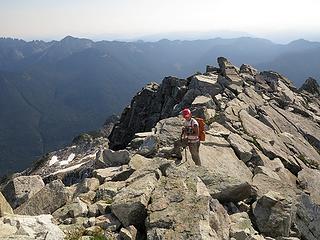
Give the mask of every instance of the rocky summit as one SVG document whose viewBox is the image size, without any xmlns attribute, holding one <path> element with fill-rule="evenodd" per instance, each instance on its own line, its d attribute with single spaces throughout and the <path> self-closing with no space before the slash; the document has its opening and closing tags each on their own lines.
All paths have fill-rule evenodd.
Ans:
<svg viewBox="0 0 320 240">
<path fill-rule="evenodd" d="M 218 57 L 218 66 L 207 66 L 205 74 L 197 73 L 185 79 L 166 77 L 161 84 L 151 83 L 138 92 L 116 122 L 111 122 L 109 138 L 81 134 L 66 148 L 46 154 L 27 170 L 2 180 L 0 199 L 0 239 L 66 239 L 181 240 L 185 239 L 206 240 L 298 240 L 320 240 L 320 109 L 319 84 L 310 77 L 300 89 L 295 88 L 290 80 L 275 71 L 260 72 L 247 64 L 237 67 L 224 57 Z M 201 143 L 200 150 L 201 166 L 197 166 L 192 162 L 190 153 L 181 149 L 180 136 L 183 121 L 179 112 L 189 106 L 194 116 L 202 117 L 206 124 L 206 139 Z"/>
</svg>

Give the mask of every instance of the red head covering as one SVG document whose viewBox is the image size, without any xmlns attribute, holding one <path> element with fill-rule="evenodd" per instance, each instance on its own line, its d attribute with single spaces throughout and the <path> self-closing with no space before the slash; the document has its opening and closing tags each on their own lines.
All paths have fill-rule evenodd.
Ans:
<svg viewBox="0 0 320 240">
<path fill-rule="evenodd" d="M 182 116 L 185 118 L 187 118 L 191 116 L 191 112 L 190 109 L 186 108 L 182 110 Z"/>
</svg>

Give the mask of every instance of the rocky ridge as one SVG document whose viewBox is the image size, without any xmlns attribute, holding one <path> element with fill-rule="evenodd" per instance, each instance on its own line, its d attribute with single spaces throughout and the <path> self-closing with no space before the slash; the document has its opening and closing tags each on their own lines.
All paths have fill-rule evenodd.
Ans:
<svg viewBox="0 0 320 240">
<path fill-rule="evenodd" d="M 296 89 L 288 79 L 278 73 L 270 71 L 261 72 L 246 64 L 239 68 L 230 63 L 226 58 L 220 57 L 218 63 L 219 67 L 207 66 L 207 72 L 193 75 L 186 79 L 166 77 L 160 85 L 152 83 L 143 88 L 132 100 L 131 105 L 125 108 L 119 120 L 114 126 L 108 140 L 104 137 L 85 135 L 77 137 L 69 147 L 47 154 L 32 167 L 2 182 L 0 198 L 0 239 L 87 239 L 104 235 L 106 239 L 228 239 L 245 240 L 249 239 L 286 240 L 304 239 L 311 240 L 320 239 L 320 170 L 320 110 L 319 87 L 314 79 L 309 78 L 300 89 Z M 205 118 L 206 125 L 206 140 L 200 146 L 201 167 L 193 165 L 190 154 L 183 152 L 178 142 L 183 121 L 178 113 L 185 107 L 190 107 L 194 115 Z"/>
</svg>

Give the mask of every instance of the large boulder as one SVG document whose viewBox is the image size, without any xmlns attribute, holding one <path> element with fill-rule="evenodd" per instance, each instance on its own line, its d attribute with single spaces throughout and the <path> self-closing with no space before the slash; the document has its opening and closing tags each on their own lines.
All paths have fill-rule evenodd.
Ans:
<svg viewBox="0 0 320 240">
<path fill-rule="evenodd" d="M 17 207 L 30 198 L 44 187 L 44 183 L 42 179 L 39 175 L 34 175 L 32 176 L 20 176 L 13 179 L 4 187 L 3 192 L 4 195 L 12 207 L 12 208 L 16 208 Z"/>
<path fill-rule="evenodd" d="M 232 147 L 235 151 L 237 155 L 242 161 L 246 162 L 250 160 L 252 156 L 253 148 L 249 143 L 240 136 L 237 134 L 231 133 L 228 137 L 228 141 Z"/>
<path fill-rule="evenodd" d="M 147 137 L 146 138 L 143 142 L 141 146 L 139 147 L 138 152 L 140 154 L 144 156 L 153 156 L 158 150 L 159 145 L 159 141 L 157 137 L 153 135 Z"/>
<path fill-rule="evenodd" d="M 212 196 L 220 201 L 226 202 L 233 201 L 237 202 L 252 196 L 253 190 L 251 186 L 252 178 L 252 173 L 242 161 L 238 159 L 230 145 L 224 138 L 206 134 L 206 140 L 200 147 L 200 153 L 201 167 L 194 170 L 205 184 L 208 188 L 211 195 Z M 186 158 L 191 159 L 189 152 Z"/>
<path fill-rule="evenodd" d="M 144 223 L 144 221 L 147 215 L 147 208 L 148 204 L 151 194 L 155 187 L 157 182 L 157 177 L 155 173 L 149 173 L 131 182 L 128 186 L 121 189 L 115 196 L 111 205 L 111 209 L 113 213 L 120 221 L 125 227 L 133 225 L 140 229 Z"/>
<path fill-rule="evenodd" d="M 54 180 L 60 179 L 66 185 L 71 185 L 80 181 L 84 178 L 90 176 L 92 170 L 95 166 L 94 160 L 96 157 L 96 153 L 101 149 L 105 149 L 108 145 L 108 139 L 100 137 L 95 138 L 91 138 L 89 142 L 86 141 L 78 143 L 75 145 L 73 144 L 61 149 L 46 154 L 37 161 L 32 167 L 28 169 L 23 172 L 24 175 L 40 175 L 43 179 L 46 184 Z"/>
<path fill-rule="evenodd" d="M 252 185 L 252 187 L 256 190 L 256 194 L 259 198 L 266 194 L 271 190 L 280 194 L 286 199 L 291 202 L 292 202 L 296 199 L 296 195 L 298 191 L 296 187 L 291 185 L 292 184 L 288 181 L 282 181 L 281 177 L 280 180 L 262 173 L 256 173 L 253 178 Z"/>
<path fill-rule="evenodd" d="M 170 158 L 173 156 L 180 158 L 181 156 L 181 152 L 179 148 L 181 134 L 184 122 L 183 118 L 177 117 L 170 117 L 172 118 L 167 118 L 162 120 L 157 123 L 155 129 L 156 135 L 159 140 L 159 145 L 158 153 L 155 155 L 158 156 L 163 157 Z"/>
<path fill-rule="evenodd" d="M 221 92 L 222 91 L 222 87 L 218 82 L 218 75 L 216 74 L 210 74 L 212 73 L 205 75 L 196 75 L 192 78 L 190 83 L 189 86 L 190 89 L 195 89 L 199 90 L 200 95 L 205 95 L 207 94 L 211 96 L 212 97 Z"/>
<path fill-rule="evenodd" d="M 167 171 L 168 175 L 169 176 L 160 178 L 159 184 L 153 192 L 151 196 L 151 203 L 148 207 L 148 217 L 146 223 L 148 239 L 218 239 L 218 234 L 210 227 L 210 211 L 209 206 L 210 196 L 207 189 L 200 179 L 185 170 L 181 170 L 174 168 Z"/>
<path fill-rule="evenodd" d="M 95 224 L 105 230 L 113 231 L 114 232 L 118 230 L 120 228 L 121 224 L 117 218 L 112 214 L 104 214 L 106 215 L 102 215 L 96 218 L 96 222 Z"/>
<path fill-rule="evenodd" d="M 63 232 L 59 227 L 52 223 L 52 217 L 53 216 L 49 215 L 29 216 L 10 215 L 0 218 L 0 239 L 24 239 L 55 240 L 63 240 L 65 236 Z M 10 229 L 10 231 L 1 231 L 1 229 L 6 229 L 6 230 Z"/>
<path fill-rule="evenodd" d="M 108 181 L 101 185 L 100 186 L 96 192 L 95 197 L 95 201 L 103 200 L 104 201 L 108 203 L 112 202 L 113 201 L 113 197 L 123 188 L 126 186 L 126 182 L 122 181 L 118 181 L 114 182 L 110 181 Z"/>
<path fill-rule="evenodd" d="M 17 214 L 28 215 L 51 214 L 66 203 L 70 197 L 68 192 L 65 188 L 64 184 L 59 180 L 55 180 L 47 185 L 34 195 L 28 200 L 20 206 L 13 211 Z"/>
<path fill-rule="evenodd" d="M 298 199 L 297 211 L 295 220 L 295 224 L 301 234 L 301 239 L 312 240 L 316 240 L 320 239 L 320 214 L 319 216 L 320 209 L 320 205 L 313 202 L 311 198 L 311 197 L 306 194 L 303 193 Z"/>
<path fill-rule="evenodd" d="M 120 238 L 124 240 L 136 240 L 137 238 L 137 229 L 133 226 L 128 226 L 130 227 L 122 228 L 121 227 L 120 234 Z"/>
<path fill-rule="evenodd" d="M 7 201 L 6 199 L 0 191 L 0 217 L 1 217 L 6 214 L 13 214 L 13 211 L 10 205 Z"/>
<path fill-rule="evenodd" d="M 207 94 L 206 96 L 201 95 L 201 96 L 196 97 L 192 103 L 192 107 L 196 108 L 197 107 L 204 107 L 213 109 L 215 108 L 215 104 L 211 96 Z"/>
<path fill-rule="evenodd" d="M 260 232 L 268 236 L 275 237 L 283 236 L 288 237 L 290 232 L 291 225 L 293 221 L 295 210 L 294 202 L 291 201 L 290 198 L 286 198 L 277 192 L 269 191 L 257 200 L 253 205 L 253 213 L 255 217 L 255 221 L 257 225 Z"/>
<path fill-rule="evenodd" d="M 114 151 L 110 149 L 106 149 L 103 153 L 103 162 L 105 163 L 106 167 L 115 167 L 124 165 L 128 163 L 130 159 L 130 155 L 129 151 L 125 150 Z"/>
</svg>

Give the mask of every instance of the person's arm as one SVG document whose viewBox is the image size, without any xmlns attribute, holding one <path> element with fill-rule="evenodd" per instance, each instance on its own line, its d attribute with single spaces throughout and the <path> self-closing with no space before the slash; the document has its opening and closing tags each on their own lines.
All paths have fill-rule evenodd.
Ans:
<svg viewBox="0 0 320 240">
<path fill-rule="evenodd" d="M 186 129 L 184 126 L 182 129 L 181 135 L 181 139 L 184 138 L 186 138 Z"/>
</svg>

